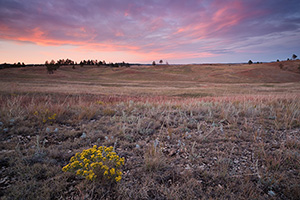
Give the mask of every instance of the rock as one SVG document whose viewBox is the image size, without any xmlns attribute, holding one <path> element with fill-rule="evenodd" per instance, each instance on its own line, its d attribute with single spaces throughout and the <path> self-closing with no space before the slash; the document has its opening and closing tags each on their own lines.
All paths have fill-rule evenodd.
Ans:
<svg viewBox="0 0 300 200">
<path fill-rule="evenodd" d="M 87 137 L 86 133 L 84 131 L 83 134 L 79 137 L 83 138 L 83 139 Z"/>
<path fill-rule="evenodd" d="M 199 166 L 200 171 L 201 170 L 205 170 L 205 164 L 203 164 Z"/>
<path fill-rule="evenodd" d="M 3 126 L 3 122 L 0 122 L 0 126 Z"/>
<path fill-rule="evenodd" d="M 8 131 L 8 128 L 4 128 L 3 131 L 5 133 L 9 132 Z"/>
<path fill-rule="evenodd" d="M 274 196 L 276 195 L 274 191 L 270 190 L 268 191 L 268 195 L 273 197 Z"/>
<path fill-rule="evenodd" d="M 187 132 L 186 131 L 185 136 L 186 138 L 190 139 L 192 136 Z"/>
<path fill-rule="evenodd" d="M 156 140 L 155 138 L 154 145 L 155 149 L 157 146 L 158 148 L 160 144 L 159 143 L 158 137 Z"/>
<path fill-rule="evenodd" d="M 181 144 L 181 140 L 178 140 L 178 142 L 177 146 L 179 146 L 180 148 Z"/>
<path fill-rule="evenodd" d="M 47 134 L 48 133 L 50 133 L 50 128 L 48 126 L 46 129 Z"/>
<path fill-rule="evenodd" d="M 186 165 L 185 170 L 191 170 L 192 169 L 189 165 L 188 163 L 187 166 Z"/>
<path fill-rule="evenodd" d="M 9 121 L 11 125 L 14 124 L 15 120 L 16 119 L 10 119 Z"/>
<path fill-rule="evenodd" d="M 136 144 L 136 148 L 139 149 L 140 147 L 140 145 L 138 144 Z"/>
<path fill-rule="evenodd" d="M 224 132 L 222 123 L 220 126 L 220 130 L 223 135 Z"/>
<path fill-rule="evenodd" d="M 57 133 L 58 133 L 58 128 L 55 128 L 54 132 Z"/>
</svg>

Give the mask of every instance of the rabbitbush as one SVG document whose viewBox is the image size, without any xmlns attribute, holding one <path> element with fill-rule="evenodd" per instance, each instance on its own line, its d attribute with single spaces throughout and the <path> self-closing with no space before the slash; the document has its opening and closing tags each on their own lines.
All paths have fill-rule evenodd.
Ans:
<svg viewBox="0 0 300 200">
<path fill-rule="evenodd" d="M 48 110 L 50 109 L 46 109 L 45 111 L 39 111 L 41 112 L 36 111 L 32 114 L 36 117 L 40 119 L 41 119 L 41 120 L 44 124 L 48 122 L 51 124 L 53 124 L 55 122 L 57 114 L 56 113 L 52 113 Z"/>
<path fill-rule="evenodd" d="M 88 180 L 93 181 L 97 179 L 106 181 L 111 182 L 119 182 L 122 178 L 122 173 L 120 169 L 123 164 L 124 166 L 124 158 L 120 158 L 113 150 L 112 146 L 108 147 L 104 146 L 97 147 L 95 144 L 92 148 L 84 150 L 80 153 L 76 153 L 72 158 L 71 156 L 70 163 L 63 167 L 62 170 L 65 172 L 69 171 L 70 172 L 75 172 L 76 175 L 83 176 Z"/>
</svg>

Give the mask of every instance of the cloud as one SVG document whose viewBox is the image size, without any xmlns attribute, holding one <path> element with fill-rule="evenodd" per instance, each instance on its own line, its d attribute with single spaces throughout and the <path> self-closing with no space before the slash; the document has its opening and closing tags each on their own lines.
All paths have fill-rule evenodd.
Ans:
<svg viewBox="0 0 300 200">
<path fill-rule="evenodd" d="M 273 48 L 268 37 L 276 35 L 276 47 L 281 43 L 277 41 L 288 42 L 286 36 L 293 33 L 298 35 L 300 31 L 300 15 L 297 9 L 300 5 L 300 1 L 292 0 L 287 2 L 283 0 L 267 0 L 263 1 L 253 0 L 240 1 L 236 0 L 215 1 L 205 0 L 146 0 L 68 0 L 64 1 L 56 0 L 43 1 L 35 0 L 0 0 L 0 39 L 34 43 L 38 45 L 50 46 L 73 45 L 75 50 L 104 51 L 124 51 L 139 55 L 147 60 L 152 56 L 170 59 L 176 59 L 180 57 L 210 57 L 241 52 L 249 47 L 262 47 L 266 40 L 266 47 Z"/>
</svg>

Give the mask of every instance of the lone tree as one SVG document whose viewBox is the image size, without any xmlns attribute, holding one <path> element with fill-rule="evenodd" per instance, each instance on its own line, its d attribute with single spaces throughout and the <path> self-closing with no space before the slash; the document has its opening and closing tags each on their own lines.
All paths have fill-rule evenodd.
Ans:
<svg viewBox="0 0 300 200">
<path fill-rule="evenodd" d="M 56 64 L 54 60 L 51 60 L 50 64 L 47 60 L 45 63 L 45 65 L 49 74 L 53 74 L 55 70 L 57 70 L 60 66 L 57 62 Z"/>
<path fill-rule="evenodd" d="M 160 60 L 159 63 L 162 64 L 163 62 L 163 60 Z"/>
<path fill-rule="evenodd" d="M 156 64 L 155 60 L 154 62 L 153 60 L 152 65 L 155 66 Z"/>
<path fill-rule="evenodd" d="M 249 59 L 248 64 L 253 64 L 252 60 L 250 60 Z"/>
<path fill-rule="evenodd" d="M 292 57 L 292 58 L 294 61 L 297 57 L 297 55 L 293 54 Z"/>
</svg>

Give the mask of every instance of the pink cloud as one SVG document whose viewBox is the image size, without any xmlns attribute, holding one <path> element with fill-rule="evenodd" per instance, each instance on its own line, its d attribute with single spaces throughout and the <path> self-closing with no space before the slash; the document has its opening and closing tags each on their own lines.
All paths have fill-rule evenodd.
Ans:
<svg viewBox="0 0 300 200">
<path fill-rule="evenodd" d="M 227 0 L 223 1 L 195 0 L 163 0 L 159 1 L 151 0 L 146 1 L 136 0 L 112 1 L 82 0 L 72 0 L 68 2 L 55 0 L 42 3 L 36 0 L 32 0 L 26 3 L 20 0 L 2 0 L 0 4 L 0 39 L 16 41 L 29 42 L 44 46 L 53 45 L 51 46 L 73 45 L 75 50 L 106 51 L 125 51 L 142 57 L 146 59 L 152 56 L 163 57 L 167 59 L 212 57 L 232 53 L 239 53 L 246 46 L 252 46 L 255 40 L 250 38 L 267 38 L 271 34 L 286 35 L 286 31 L 291 31 L 297 34 L 300 28 L 300 18 L 296 8 L 300 3 L 294 0 L 288 5 L 278 0 L 267 0 L 263 2 L 257 0 L 249 1 Z"/>
</svg>

